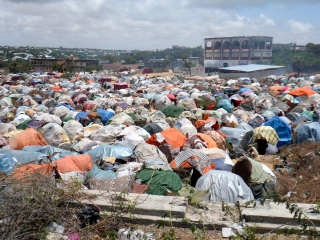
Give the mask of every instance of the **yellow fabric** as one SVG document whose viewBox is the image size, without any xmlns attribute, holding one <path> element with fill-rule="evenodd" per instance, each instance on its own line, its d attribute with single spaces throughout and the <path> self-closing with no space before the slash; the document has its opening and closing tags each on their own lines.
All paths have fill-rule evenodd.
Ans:
<svg viewBox="0 0 320 240">
<path fill-rule="evenodd" d="M 272 127 L 267 126 L 263 126 L 255 129 L 254 130 L 253 138 L 253 142 L 255 142 L 260 139 L 264 139 L 265 140 L 269 143 L 273 145 L 277 145 L 279 138 L 276 132 Z"/>
</svg>

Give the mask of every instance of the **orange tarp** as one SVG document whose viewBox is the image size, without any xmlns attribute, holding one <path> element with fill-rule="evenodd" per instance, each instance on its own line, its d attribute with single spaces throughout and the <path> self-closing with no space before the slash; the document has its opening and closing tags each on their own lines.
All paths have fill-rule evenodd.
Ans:
<svg viewBox="0 0 320 240">
<path fill-rule="evenodd" d="M 28 146 L 44 146 L 48 145 L 46 141 L 42 135 L 32 128 L 29 128 L 16 135 L 9 140 L 10 149 L 15 150 L 21 150 L 23 147 Z"/>
<path fill-rule="evenodd" d="M 22 179 L 30 175 L 35 173 L 47 176 L 51 175 L 51 172 L 52 174 L 54 168 L 52 164 L 40 164 L 42 165 L 34 164 L 27 164 L 15 169 L 13 176 L 18 179 Z"/>
<path fill-rule="evenodd" d="M 91 79 L 87 81 L 87 85 L 92 84 L 90 83 L 94 83 L 94 81 L 95 80 Z"/>
<path fill-rule="evenodd" d="M 177 166 L 174 160 L 170 162 L 170 165 L 172 169 L 179 169 L 179 168 L 186 169 L 190 169 L 195 167 L 192 165 L 187 161 L 182 162 L 182 163 L 178 168 Z M 214 170 L 216 166 L 217 165 L 213 163 L 212 162 L 210 166 L 206 166 L 203 170 L 202 168 L 203 174 L 204 174 L 211 170 Z"/>
<path fill-rule="evenodd" d="M 74 171 L 78 171 L 82 172 L 84 171 L 88 171 L 93 167 L 93 163 L 90 155 L 72 155 L 60 159 L 56 161 L 54 163 L 57 168 L 58 172 L 62 173 L 66 173 Z"/>
<path fill-rule="evenodd" d="M 302 88 L 295 89 L 289 92 L 288 94 L 298 97 L 296 96 L 307 96 L 308 98 L 313 95 L 317 93 L 317 92 L 313 90 L 310 88 L 306 87 L 302 87 Z"/>
<path fill-rule="evenodd" d="M 202 139 L 202 141 L 206 142 L 207 146 L 207 148 L 218 148 L 217 144 L 216 143 L 213 139 L 213 138 L 206 134 L 200 133 L 196 133 L 198 134 L 194 134 Z"/>
<path fill-rule="evenodd" d="M 186 138 L 180 131 L 174 128 L 170 128 L 165 130 L 160 133 L 165 139 L 167 143 L 169 143 L 172 148 L 178 148 L 183 147 L 187 139 Z"/>
<path fill-rule="evenodd" d="M 58 91 L 62 90 L 62 87 L 60 86 L 53 86 L 52 89 L 54 91 Z"/>
<path fill-rule="evenodd" d="M 197 120 L 195 123 L 195 127 L 198 129 L 206 124 L 206 123 L 213 122 L 214 125 L 216 122 L 217 121 L 213 118 L 209 118 L 206 120 Z"/>
<path fill-rule="evenodd" d="M 173 148 L 178 148 L 183 147 L 187 139 L 186 138 L 180 131 L 174 128 L 170 128 L 165 130 L 160 133 L 164 138 L 167 143 Z M 157 146 L 158 146 L 161 144 L 157 141 L 156 134 L 153 134 L 147 141 L 147 143 L 150 144 Z"/>
</svg>

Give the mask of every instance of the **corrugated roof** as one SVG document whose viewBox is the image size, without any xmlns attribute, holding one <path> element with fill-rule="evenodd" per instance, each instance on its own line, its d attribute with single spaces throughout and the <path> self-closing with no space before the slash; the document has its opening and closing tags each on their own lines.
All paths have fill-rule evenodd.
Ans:
<svg viewBox="0 0 320 240">
<path fill-rule="evenodd" d="M 259 70 L 273 69 L 285 67 L 286 66 L 282 66 L 264 65 L 254 64 L 250 64 L 248 65 L 242 65 L 229 67 L 219 68 L 219 70 L 236 71 L 246 72 L 261 71 Z"/>
</svg>

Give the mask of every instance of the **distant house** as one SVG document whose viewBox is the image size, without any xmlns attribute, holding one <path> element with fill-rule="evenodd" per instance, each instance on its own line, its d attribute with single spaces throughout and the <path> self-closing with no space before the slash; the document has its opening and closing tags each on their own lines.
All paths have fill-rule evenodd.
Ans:
<svg viewBox="0 0 320 240">
<path fill-rule="evenodd" d="M 273 37 L 267 36 L 237 36 L 235 37 L 205 38 L 204 61 L 204 65 L 207 72 L 215 71 L 222 67 L 227 67 L 241 65 L 246 65 L 259 62 L 270 62 L 272 58 Z"/>
<path fill-rule="evenodd" d="M 72 69 L 72 71 L 84 71 L 85 68 L 91 66 L 99 65 L 99 60 L 91 59 L 78 59 L 74 57 L 68 57 L 64 58 L 60 58 L 56 59 L 49 58 L 43 59 L 45 58 L 32 58 L 31 61 L 31 70 L 36 71 L 49 72 L 53 70 L 52 67 L 55 64 L 62 66 L 62 70 L 65 71 L 69 69 Z"/>
<path fill-rule="evenodd" d="M 114 71 L 117 72 L 121 70 L 119 69 L 128 69 L 128 70 L 132 69 L 137 70 L 139 65 L 140 64 L 121 64 L 120 62 L 117 62 L 113 63 L 106 63 L 102 64 L 102 70 Z"/>
</svg>

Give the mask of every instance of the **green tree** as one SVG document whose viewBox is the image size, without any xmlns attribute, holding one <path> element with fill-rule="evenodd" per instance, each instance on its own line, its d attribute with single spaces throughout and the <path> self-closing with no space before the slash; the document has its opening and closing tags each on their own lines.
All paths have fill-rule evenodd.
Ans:
<svg viewBox="0 0 320 240">
<path fill-rule="evenodd" d="M 120 59 L 118 56 L 110 55 L 112 54 L 108 54 L 103 56 L 102 55 L 102 59 L 107 60 L 109 60 L 109 63 L 113 63 L 121 60 Z"/>
<path fill-rule="evenodd" d="M 292 63 L 295 68 L 296 70 L 297 68 L 298 76 L 300 75 L 300 72 L 302 68 L 305 64 L 305 59 L 301 56 L 294 56 L 292 59 Z"/>
<path fill-rule="evenodd" d="M 18 71 L 18 65 L 16 61 L 12 61 L 9 67 L 9 71 L 12 73 L 17 73 Z"/>
<path fill-rule="evenodd" d="M 89 66 L 84 69 L 85 71 L 90 72 L 96 70 L 97 71 L 101 71 L 102 70 L 102 66 L 100 65 L 92 65 L 94 66 Z"/>
<path fill-rule="evenodd" d="M 129 55 L 125 56 L 123 59 L 125 62 L 125 64 L 136 64 L 137 62 L 137 60 L 131 56 Z"/>
<path fill-rule="evenodd" d="M 190 77 L 191 75 L 191 73 L 192 63 L 189 59 L 188 55 L 184 55 L 183 57 L 182 55 L 182 59 L 184 63 L 184 67 L 188 69 Z"/>
<path fill-rule="evenodd" d="M 55 62 L 55 63 L 52 64 L 52 71 L 59 71 L 60 69 L 60 65 L 59 64 Z"/>
</svg>

